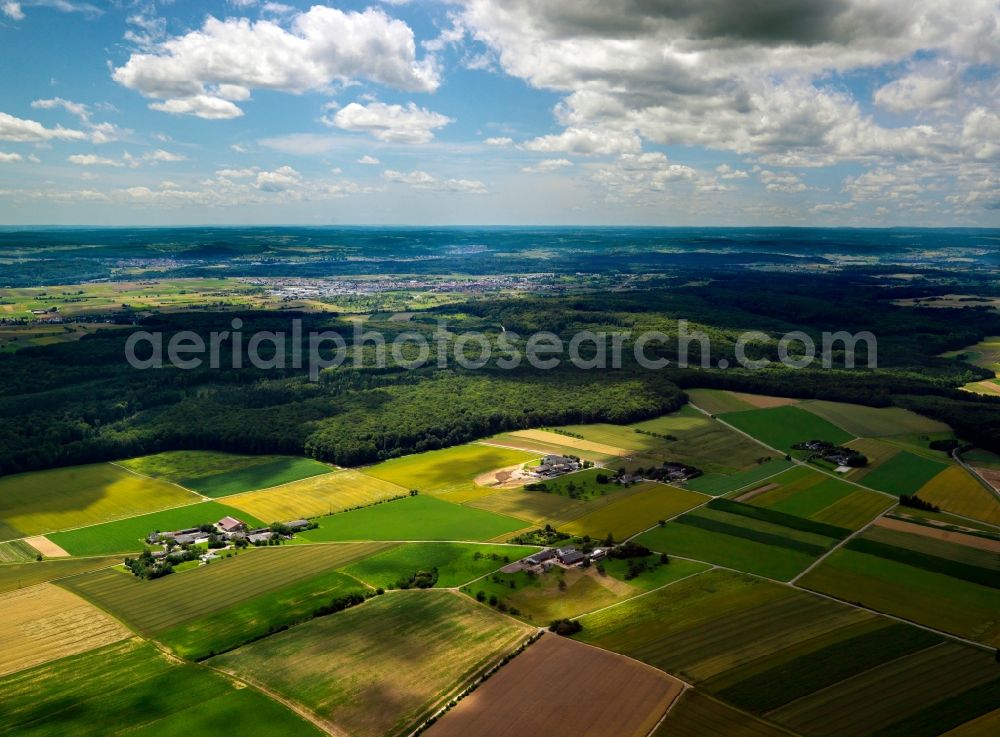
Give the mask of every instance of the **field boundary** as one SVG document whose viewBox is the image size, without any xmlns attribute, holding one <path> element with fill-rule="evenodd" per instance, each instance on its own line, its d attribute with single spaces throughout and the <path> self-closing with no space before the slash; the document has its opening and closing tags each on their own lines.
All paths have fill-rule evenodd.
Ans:
<svg viewBox="0 0 1000 737">
<path fill-rule="evenodd" d="M 199 497 L 204 501 L 212 500 L 208 497 L 195 490 L 185 487 L 178 483 L 164 478 L 156 478 L 124 466 L 116 461 L 107 461 L 108 464 L 141 478 L 152 481 L 166 483 L 193 494 Z"/>
</svg>

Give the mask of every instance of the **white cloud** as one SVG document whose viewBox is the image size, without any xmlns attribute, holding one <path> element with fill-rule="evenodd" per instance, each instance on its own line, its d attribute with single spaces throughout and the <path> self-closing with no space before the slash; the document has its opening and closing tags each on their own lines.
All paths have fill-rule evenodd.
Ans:
<svg viewBox="0 0 1000 737">
<path fill-rule="evenodd" d="M 528 173 L 549 173 L 567 167 L 573 166 L 572 162 L 564 158 L 558 159 L 549 159 L 540 161 L 535 164 L 522 168 L 522 171 Z"/>
<path fill-rule="evenodd" d="M 935 66 L 908 74 L 881 87 L 874 92 L 873 99 L 878 106 L 896 113 L 942 108 L 952 103 L 960 92 L 961 88 L 958 76 L 958 69 L 948 63 L 940 63 Z"/>
<path fill-rule="evenodd" d="M 417 106 L 412 102 L 406 107 L 375 102 L 364 105 L 352 103 L 337 111 L 334 116 L 323 118 L 323 122 L 330 126 L 350 131 L 367 133 L 379 140 L 392 143 L 425 143 L 434 139 L 434 130 L 453 122 L 451 118 Z"/>
<path fill-rule="evenodd" d="M 178 162 L 186 160 L 185 156 L 171 152 L 166 151 L 162 149 L 158 149 L 153 151 L 143 154 L 142 159 L 146 161 L 159 162 Z"/>
<path fill-rule="evenodd" d="M 580 155 L 610 155 L 641 151 L 641 141 L 635 133 L 630 131 L 588 129 L 577 127 L 571 127 L 558 134 L 539 137 L 521 144 L 521 148 L 532 151 L 543 152 L 562 152 Z"/>
<path fill-rule="evenodd" d="M 0 140 L 23 142 L 35 142 L 55 140 L 83 140 L 88 137 L 83 131 L 68 129 L 59 126 L 52 128 L 46 128 L 39 122 L 15 117 L 6 113 L 0 112 Z"/>
<path fill-rule="evenodd" d="M 22 161 L 23 157 L 17 153 L 9 153 L 0 151 L 0 163 L 12 163 Z"/>
<path fill-rule="evenodd" d="M 243 111 L 232 102 L 217 96 L 205 95 L 197 95 L 189 97 L 172 99 L 148 105 L 151 109 L 174 114 L 187 114 L 210 120 L 219 120 L 236 118 L 243 116 Z"/>
<path fill-rule="evenodd" d="M 23 11 L 19 2 L 6 1 L 0 5 L 0 10 L 6 15 L 13 20 L 23 20 L 25 16 Z"/>
<path fill-rule="evenodd" d="M 499 147 L 506 146 L 513 144 L 513 139 L 509 137 L 491 137 L 484 140 L 483 143 L 490 146 L 495 146 Z"/>
<path fill-rule="evenodd" d="M 735 169 L 726 164 L 723 164 L 716 167 L 715 171 L 721 179 L 728 180 L 746 179 L 749 177 L 749 173 L 743 170 Z"/>
<path fill-rule="evenodd" d="M 977 108 L 966 116 L 963 122 L 961 137 L 964 150 L 975 160 L 986 161 L 1000 159 L 1000 115 L 981 108 Z"/>
<path fill-rule="evenodd" d="M 770 192 L 789 193 L 797 193 L 807 190 L 808 186 L 800 179 L 798 175 L 788 172 L 779 173 L 764 169 L 757 170 L 758 177 L 764 185 L 766 190 Z"/>
<path fill-rule="evenodd" d="M 81 166 L 102 166 L 121 167 L 125 165 L 122 162 L 106 157 L 90 154 L 75 154 L 66 158 L 70 163 Z"/>
<path fill-rule="evenodd" d="M 483 194 L 487 193 L 486 185 L 482 182 L 477 180 L 457 179 L 450 179 L 442 180 L 424 171 L 418 170 L 403 172 L 392 170 L 385 170 L 383 174 L 384 179 L 389 182 L 403 184 L 418 189 L 445 191 L 460 193 Z"/>
<path fill-rule="evenodd" d="M 340 145 L 337 140 L 331 136 L 327 135 L 304 133 L 298 133 L 264 138 L 259 141 L 260 145 L 283 153 L 301 156 L 315 156 L 329 153 Z"/>
<path fill-rule="evenodd" d="M 298 187 L 302 182 L 302 175 L 293 168 L 286 165 L 279 168 L 273 171 L 262 171 L 257 174 L 254 185 L 257 189 L 267 192 L 279 192 L 284 191 Z"/>
<path fill-rule="evenodd" d="M 126 63 L 113 71 L 113 78 L 122 85 L 164 102 L 153 104 L 154 109 L 212 119 L 232 118 L 242 114 L 234 102 L 247 98 L 242 92 L 257 88 L 290 92 L 323 91 L 361 79 L 409 91 L 434 91 L 439 85 L 439 73 L 432 58 L 417 59 L 413 32 L 404 22 L 388 17 L 383 11 L 370 8 L 362 12 L 345 12 L 318 4 L 307 11 L 293 15 L 287 22 L 233 18 L 222 20 L 209 16 L 200 29 L 161 41 L 145 53 L 133 53 Z"/>
<path fill-rule="evenodd" d="M 77 117 L 84 126 L 90 130 L 90 138 L 93 143 L 102 144 L 117 141 L 122 137 L 123 133 L 115 124 L 108 122 L 93 123 L 90 106 L 85 104 L 56 97 L 52 98 L 34 100 L 30 105 L 36 109 L 62 109 Z"/>
<path fill-rule="evenodd" d="M 356 161 L 359 164 L 373 166 L 379 165 L 381 163 L 379 159 L 370 155 L 366 154 Z"/>
<path fill-rule="evenodd" d="M 562 136 L 547 136 L 529 143 L 544 150 L 580 153 L 589 145 L 578 130 L 611 131 L 620 145 L 592 143 L 588 146 L 607 153 L 639 151 L 638 137 L 668 145 L 691 145 L 757 156 L 778 166 L 825 165 L 845 160 L 907 159 L 946 155 L 951 144 L 947 127 L 922 125 L 882 126 L 861 108 L 850 92 L 830 86 L 829 73 L 904 63 L 920 50 L 950 59 L 948 65 L 985 64 L 995 69 L 1000 52 L 1000 14 L 995 0 L 881 0 L 773 0 L 766 2 L 659 0 L 604 0 L 595 3 L 576 0 L 465 0 L 462 20 L 474 38 L 494 52 L 502 69 L 536 87 L 566 94 L 555 115 L 566 130 Z M 882 91 L 881 102 L 890 106 L 939 105 L 947 89 L 931 89 L 925 80 L 911 80 Z"/>
<path fill-rule="evenodd" d="M 229 168 L 227 169 L 220 169 L 215 172 L 216 176 L 228 179 L 237 179 L 255 177 L 259 170 L 257 167 L 248 167 L 250 168 L 236 169 Z"/>
</svg>

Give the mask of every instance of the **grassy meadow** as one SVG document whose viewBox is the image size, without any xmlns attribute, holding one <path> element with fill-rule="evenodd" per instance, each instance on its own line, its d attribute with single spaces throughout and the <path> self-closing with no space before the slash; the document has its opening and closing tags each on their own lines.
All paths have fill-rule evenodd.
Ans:
<svg viewBox="0 0 1000 737">
<path fill-rule="evenodd" d="M 610 533 L 615 540 L 623 540 L 654 525 L 660 520 L 668 519 L 707 502 L 711 498 L 695 492 L 658 483 L 646 483 L 638 485 L 633 493 L 621 499 L 613 501 L 601 508 L 578 517 L 560 526 L 560 530 L 576 536 L 588 535 L 596 539 L 603 539 Z"/>
<path fill-rule="evenodd" d="M 805 410 L 797 406 L 780 406 L 770 408 L 747 410 L 721 415 L 721 419 L 769 446 L 788 453 L 793 452 L 792 445 L 812 440 L 823 440 L 838 445 L 846 443 L 854 439 L 853 435 L 816 414 Z"/>
<path fill-rule="evenodd" d="M 239 688 L 227 678 L 203 668 L 169 659 L 151 645 L 135 638 L 0 678 L 0 733 L 31 737 L 119 737 L 181 737 L 192 734 L 247 733 L 264 725 L 286 737 L 323 737 L 323 732 L 284 706 L 253 689 Z"/>
<path fill-rule="evenodd" d="M 216 522 L 224 516 L 234 516 L 253 526 L 264 525 L 263 521 L 234 508 L 213 501 L 204 501 L 181 507 L 48 535 L 49 539 L 74 556 L 110 555 L 116 553 L 141 552 L 145 545 L 145 536 L 154 531 L 169 531 Z"/>
<path fill-rule="evenodd" d="M 112 464 L 100 463 L 11 475 L 0 478 L 0 539 L 22 537 L 106 522 L 112 520 L 197 502 L 198 496 L 166 482 L 143 478 Z"/>
<path fill-rule="evenodd" d="M 437 587 L 456 587 L 492 572 L 507 564 L 537 552 L 540 548 L 527 546 L 487 545 L 456 543 L 411 543 L 399 545 L 359 561 L 345 568 L 345 572 L 373 587 L 394 588 L 401 579 L 407 579 L 419 571 L 438 570 Z"/>
<path fill-rule="evenodd" d="M 303 532 L 298 536 L 310 542 L 325 542 L 359 540 L 431 541 L 465 540 L 472 541 L 487 540 L 529 526 L 525 521 L 443 501 L 433 497 L 421 494 L 360 509 L 318 518 L 319 528 Z"/>
<path fill-rule="evenodd" d="M 333 471 L 330 466 L 311 459 L 291 456 L 250 456 L 212 451 L 170 451 L 119 462 L 120 465 L 145 475 L 170 481 L 209 497 L 220 497 L 247 491 L 268 488 Z"/>
</svg>

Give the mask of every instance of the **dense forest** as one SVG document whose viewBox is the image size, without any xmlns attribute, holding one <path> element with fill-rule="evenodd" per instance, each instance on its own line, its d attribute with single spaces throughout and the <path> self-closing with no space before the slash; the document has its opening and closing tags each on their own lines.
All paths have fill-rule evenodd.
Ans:
<svg viewBox="0 0 1000 737">
<path fill-rule="evenodd" d="M 934 356 L 1000 333 L 1000 316 L 991 310 L 911 309 L 894 306 L 891 291 L 872 287 L 876 276 L 864 271 L 837 274 L 757 273 L 733 269 L 677 288 L 543 297 L 477 297 L 420 314 L 407 323 L 371 318 L 364 325 L 391 338 L 403 330 L 432 333 L 443 319 L 452 331 L 477 330 L 495 343 L 501 338 L 548 330 L 566 338 L 581 330 L 632 335 L 653 329 L 675 337 L 681 318 L 711 339 L 712 366 L 721 358 L 733 361 L 736 338 L 747 329 L 767 332 L 773 339 L 753 346 L 753 356 L 777 359 L 776 336 L 796 329 L 818 338 L 823 331 L 871 331 L 878 336 L 878 368 L 844 368 L 842 354 L 835 354 L 834 368 L 677 369 L 677 348 L 666 341 L 647 351 L 675 362 L 663 370 L 642 369 L 626 349 L 620 369 L 583 370 L 566 363 L 554 370 L 502 370 L 492 363 L 479 370 L 431 365 L 411 371 L 391 363 L 383 368 L 344 366 L 323 371 L 318 382 L 309 381 L 305 369 L 220 368 L 135 370 L 123 358 L 127 332 L 99 332 L 78 342 L 24 349 L 0 357 L 0 474 L 121 457 L 169 449 L 204 448 L 256 453 L 302 453 L 347 466 L 462 442 L 510 429 L 578 422 L 630 422 L 673 411 L 685 401 L 684 389 L 714 387 L 909 408 L 951 424 L 963 439 L 1000 451 L 999 400 L 972 397 L 956 388 L 990 374 L 970 364 Z M 304 331 L 336 329 L 350 341 L 352 323 L 329 313 L 245 312 L 243 332 L 289 329 L 291 319 L 302 319 Z M 182 330 L 227 330 L 235 313 L 152 314 L 135 328 L 170 334 Z"/>
</svg>

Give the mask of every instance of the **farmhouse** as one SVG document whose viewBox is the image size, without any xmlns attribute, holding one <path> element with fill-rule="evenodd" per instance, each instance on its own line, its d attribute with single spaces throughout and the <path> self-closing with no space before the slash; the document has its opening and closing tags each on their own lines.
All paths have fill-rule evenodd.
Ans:
<svg viewBox="0 0 1000 737">
<path fill-rule="evenodd" d="M 285 526 L 293 533 L 308 529 L 311 523 L 307 520 L 303 519 L 298 519 L 285 523 Z"/>
<path fill-rule="evenodd" d="M 569 547 L 565 548 L 562 548 L 557 551 L 557 555 L 560 562 L 564 565 L 574 565 L 582 561 L 587 558 L 586 554 L 579 551 L 573 547 Z"/>
<path fill-rule="evenodd" d="M 580 466 L 579 462 L 571 458 L 558 455 L 546 455 L 534 470 L 534 472 L 537 476 L 548 477 L 552 477 L 578 470 Z"/>
<path fill-rule="evenodd" d="M 216 528 L 225 535 L 230 536 L 235 533 L 247 531 L 246 525 L 242 521 L 230 516 L 225 516 L 216 523 Z"/>
<path fill-rule="evenodd" d="M 557 557 L 557 552 L 552 549 L 545 549 L 525 559 L 525 562 L 530 565 L 538 565 Z"/>
<path fill-rule="evenodd" d="M 255 530 L 248 533 L 246 539 L 252 544 L 256 544 L 265 543 L 272 539 L 274 533 L 265 527 L 261 529 Z"/>
</svg>

